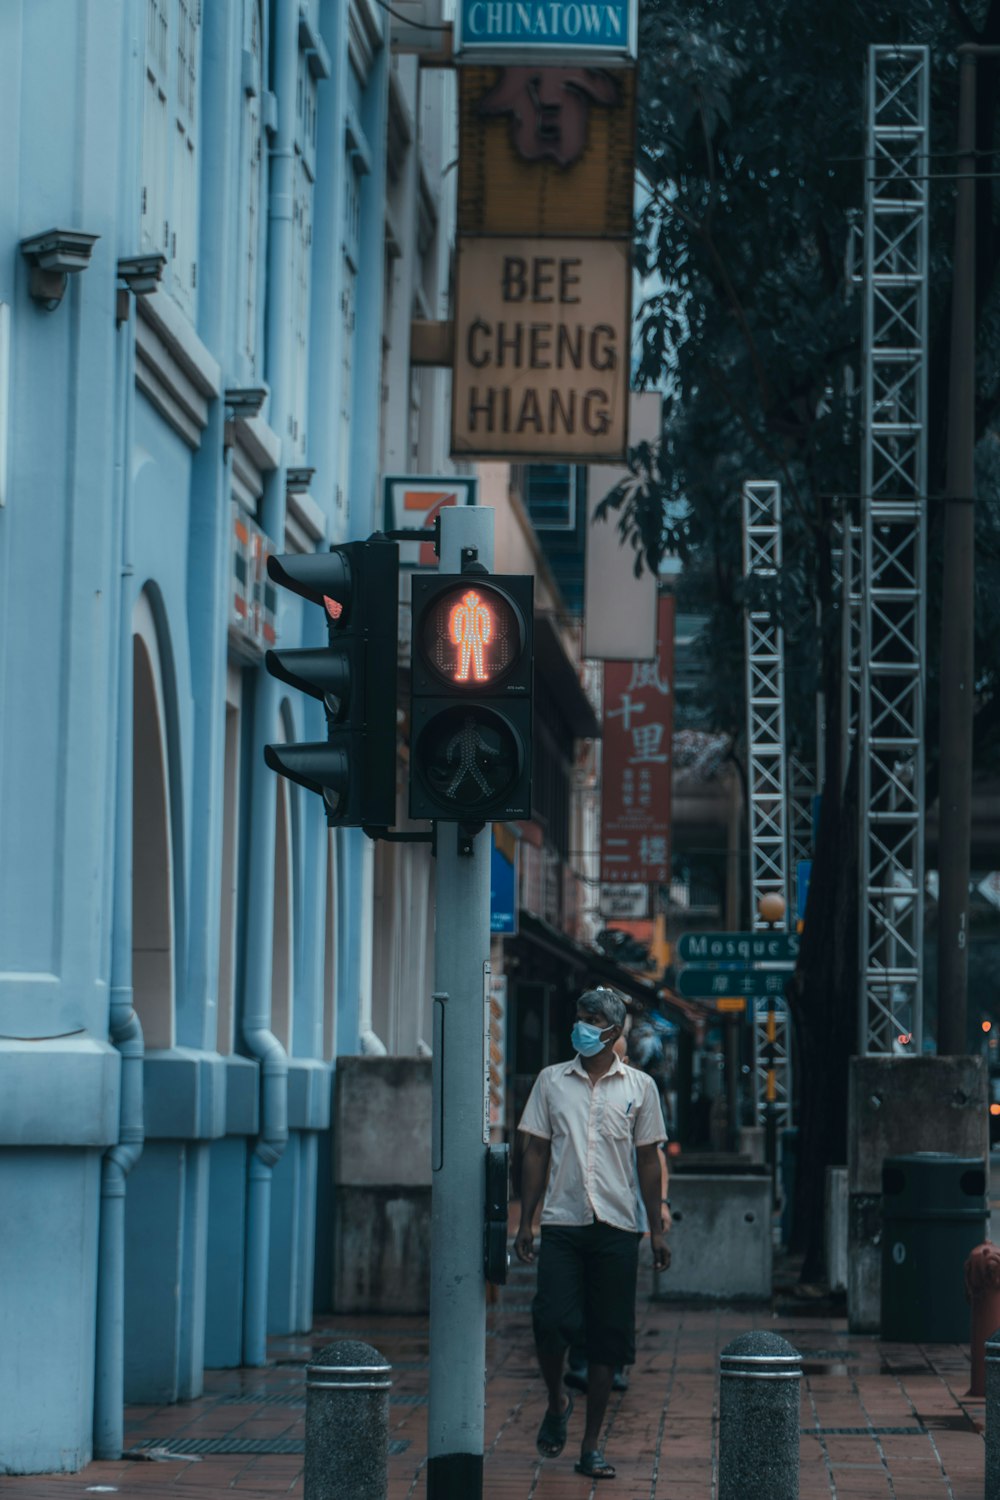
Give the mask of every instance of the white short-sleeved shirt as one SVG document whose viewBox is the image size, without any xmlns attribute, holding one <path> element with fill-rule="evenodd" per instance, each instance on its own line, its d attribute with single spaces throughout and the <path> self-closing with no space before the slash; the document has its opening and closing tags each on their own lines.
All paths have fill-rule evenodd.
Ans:
<svg viewBox="0 0 1000 1500">
<path fill-rule="evenodd" d="M 598 1219 L 617 1228 L 639 1231 L 634 1151 L 637 1147 L 663 1142 L 666 1136 L 659 1098 L 653 1081 L 644 1072 L 625 1066 L 617 1056 L 610 1070 L 593 1084 L 578 1055 L 572 1062 L 548 1066 L 538 1075 L 517 1128 L 551 1142 L 550 1167 L 541 1220 L 542 1225 L 586 1225 Z"/>
</svg>

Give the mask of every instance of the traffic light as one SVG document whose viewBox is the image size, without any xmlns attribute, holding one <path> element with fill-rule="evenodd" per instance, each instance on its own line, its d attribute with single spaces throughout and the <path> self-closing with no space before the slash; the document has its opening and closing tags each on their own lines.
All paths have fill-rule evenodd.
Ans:
<svg viewBox="0 0 1000 1500">
<path fill-rule="evenodd" d="M 398 548 L 394 542 L 379 539 L 336 546 L 326 553 L 269 556 L 268 572 L 273 581 L 325 609 L 328 645 L 266 652 L 265 663 L 270 675 L 322 701 L 327 717 L 326 741 L 265 746 L 265 760 L 269 768 L 324 797 L 330 826 L 388 827 L 395 823 Z"/>
<path fill-rule="evenodd" d="M 452 575 L 415 573 L 412 582 L 412 646 L 410 748 L 410 817 L 476 824 L 496 819 L 531 818 L 533 577 L 486 574 L 484 570 Z"/>
</svg>

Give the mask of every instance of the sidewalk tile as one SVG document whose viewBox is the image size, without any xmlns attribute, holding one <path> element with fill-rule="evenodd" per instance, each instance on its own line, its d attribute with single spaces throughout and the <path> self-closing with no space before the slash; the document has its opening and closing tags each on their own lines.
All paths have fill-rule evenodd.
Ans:
<svg viewBox="0 0 1000 1500">
<path fill-rule="evenodd" d="M 614 1486 L 595 1485 L 572 1470 L 582 1432 L 584 1398 L 579 1398 L 566 1449 L 558 1460 L 540 1461 L 533 1444 L 545 1398 L 530 1343 L 531 1274 L 515 1265 L 509 1284 L 488 1312 L 484 1500 L 714 1500 L 718 1445 L 718 1358 L 723 1347 L 739 1333 L 755 1327 L 779 1332 L 803 1353 L 799 1500 L 981 1500 L 983 1479 L 983 1402 L 968 1398 L 969 1352 L 958 1346 L 881 1345 L 876 1337 L 849 1335 L 842 1318 L 775 1316 L 769 1306 L 721 1307 L 650 1301 L 648 1278 L 638 1306 L 637 1357 L 628 1393 L 611 1398 L 605 1436 L 607 1457 L 619 1468 Z M 262 1446 L 304 1442 L 305 1405 L 288 1405 L 287 1397 L 304 1396 L 305 1364 L 338 1337 L 360 1337 L 378 1347 L 394 1366 L 389 1439 L 401 1449 L 390 1453 L 388 1500 L 425 1500 L 428 1373 L 428 1326 L 422 1318 L 323 1317 L 312 1334 L 272 1340 L 266 1369 L 207 1371 L 203 1398 L 176 1406 L 135 1406 L 126 1411 L 126 1446 L 155 1443 L 170 1453 L 172 1443 L 250 1441 Z M 138 1460 L 91 1464 L 78 1475 L 4 1477 L 3 1500 L 91 1500 L 96 1484 L 113 1486 L 119 1500 L 194 1500 L 302 1498 L 302 1456 L 299 1452 L 200 1452 L 162 1462 Z"/>
</svg>

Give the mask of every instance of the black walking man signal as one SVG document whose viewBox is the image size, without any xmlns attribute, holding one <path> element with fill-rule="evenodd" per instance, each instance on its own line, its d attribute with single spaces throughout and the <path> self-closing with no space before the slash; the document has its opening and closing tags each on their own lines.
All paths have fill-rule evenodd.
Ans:
<svg viewBox="0 0 1000 1500">
<path fill-rule="evenodd" d="M 413 634 L 411 697 L 410 816 L 469 823 L 530 816 L 533 579 L 529 576 L 490 576 L 481 571 L 456 575 L 413 574 Z"/>
</svg>

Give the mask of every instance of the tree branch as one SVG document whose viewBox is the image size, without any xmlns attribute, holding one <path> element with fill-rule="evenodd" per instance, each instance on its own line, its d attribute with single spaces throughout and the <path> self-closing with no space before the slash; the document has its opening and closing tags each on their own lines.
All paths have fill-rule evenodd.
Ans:
<svg viewBox="0 0 1000 1500">
<path fill-rule="evenodd" d="M 956 0 L 948 0 L 948 12 L 965 41 L 974 42 L 980 40 L 980 35 L 976 30 L 961 4 Z"/>
<path fill-rule="evenodd" d="M 745 405 L 731 392 L 726 383 L 719 378 L 714 367 L 706 363 L 705 368 L 708 380 L 725 401 L 752 441 L 781 473 L 790 498 L 804 526 L 812 532 L 816 531 L 817 523 L 808 513 L 797 485 L 783 454 L 772 447 L 755 427 Z"/>
</svg>

